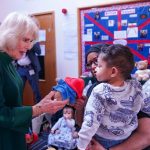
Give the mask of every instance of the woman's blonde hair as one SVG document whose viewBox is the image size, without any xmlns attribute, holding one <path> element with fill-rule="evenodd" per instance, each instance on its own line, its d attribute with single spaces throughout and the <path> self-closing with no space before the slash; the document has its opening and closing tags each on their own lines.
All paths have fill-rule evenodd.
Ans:
<svg viewBox="0 0 150 150">
<path fill-rule="evenodd" d="M 35 40 L 38 38 L 38 29 L 39 29 L 37 25 L 33 19 L 28 15 L 23 14 L 16 12 L 12 12 L 6 17 L 0 26 L 0 50 L 2 51 L 6 51 L 10 49 L 15 51 L 18 41 L 19 38 L 23 38 L 28 33 L 32 35 L 34 41 Z"/>
</svg>

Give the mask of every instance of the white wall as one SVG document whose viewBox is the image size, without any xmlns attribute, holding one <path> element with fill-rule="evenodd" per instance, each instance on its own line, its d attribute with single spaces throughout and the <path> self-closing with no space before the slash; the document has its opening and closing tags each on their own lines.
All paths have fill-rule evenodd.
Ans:
<svg viewBox="0 0 150 150">
<path fill-rule="evenodd" d="M 9 12 L 15 11 L 26 12 L 31 14 L 34 13 L 39 13 L 49 11 L 54 11 L 55 13 L 55 21 L 56 45 L 57 75 L 58 78 L 63 78 L 67 76 L 78 77 L 78 53 L 77 32 L 77 8 L 88 6 L 100 5 L 106 3 L 104 4 L 114 3 L 114 0 L 62 0 L 11 0 L 13 1 L 7 0 L 1 0 L 0 11 L 1 9 L 0 17 L 0 21 L 2 21 Z M 63 9 L 61 8 L 65 8 L 69 11 L 67 15 L 62 14 L 61 10 Z M 68 55 L 67 48 L 70 50 L 68 51 L 72 51 L 74 55 L 73 59 L 69 56 Z M 122 1 L 126 2 L 131 1 L 137 1 L 135 0 L 115 0 L 115 3 L 122 2 Z M 72 36 L 72 39 L 67 39 L 67 36 Z M 69 49 L 70 44 L 71 44 L 72 50 Z M 74 24 L 74 26 L 71 25 Z M 68 31 L 67 33 L 65 32 Z M 69 43 L 68 45 L 66 44 Z"/>
</svg>

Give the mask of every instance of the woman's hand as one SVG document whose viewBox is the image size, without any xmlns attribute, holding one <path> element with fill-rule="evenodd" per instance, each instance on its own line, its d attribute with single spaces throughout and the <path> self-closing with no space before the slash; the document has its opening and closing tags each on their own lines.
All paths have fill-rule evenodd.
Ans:
<svg viewBox="0 0 150 150">
<path fill-rule="evenodd" d="M 48 95 L 49 99 L 50 97 L 52 101 L 53 100 L 62 101 L 63 99 L 61 93 L 58 91 L 51 91 Z"/>
<path fill-rule="evenodd" d="M 77 111 L 81 111 L 84 110 L 86 104 L 87 98 L 88 97 L 82 96 L 82 98 L 78 99 L 76 99 L 76 104 L 75 102 L 74 107 Z"/>
<path fill-rule="evenodd" d="M 83 121 L 84 111 L 87 99 L 85 96 L 79 99 L 76 99 L 76 104 L 75 102 L 74 107 L 76 110 L 75 119 L 77 124 L 79 125 L 77 126 L 81 126 L 81 125 Z"/>
<path fill-rule="evenodd" d="M 53 91 L 51 94 L 51 92 L 43 98 L 40 102 L 32 107 L 33 111 L 33 116 L 35 116 L 39 115 L 43 113 L 48 113 L 53 114 L 57 112 L 57 111 L 61 109 L 69 102 L 68 100 L 58 101 L 52 100 L 54 96 L 55 93 Z"/>
</svg>

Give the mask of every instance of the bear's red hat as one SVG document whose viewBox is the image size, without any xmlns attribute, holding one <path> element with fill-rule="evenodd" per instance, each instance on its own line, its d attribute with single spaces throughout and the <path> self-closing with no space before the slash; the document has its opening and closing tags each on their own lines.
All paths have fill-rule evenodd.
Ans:
<svg viewBox="0 0 150 150">
<path fill-rule="evenodd" d="M 77 97 L 80 98 L 82 97 L 82 93 L 84 88 L 84 80 L 80 78 L 75 78 L 67 77 L 66 76 L 65 81 L 77 94 Z"/>
</svg>

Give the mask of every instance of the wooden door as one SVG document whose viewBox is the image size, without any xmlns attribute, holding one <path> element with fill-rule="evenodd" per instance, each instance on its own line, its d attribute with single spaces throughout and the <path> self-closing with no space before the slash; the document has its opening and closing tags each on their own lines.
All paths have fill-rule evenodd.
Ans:
<svg viewBox="0 0 150 150">
<path fill-rule="evenodd" d="M 54 12 L 47 12 L 45 13 L 33 14 L 40 24 L 40 30 L 45 31 L 46 31 L 46 40 L 40 42 L 40 45 L 45 46 L 45 55 L 43 56 L 39 56 L 40 63 L 42 68 L 41 74 L 40 74 L 41 76 L 39 80 L 39 84 L 42 97 L 43 97 L 51 91 L 51 87 L 57 83 L 55 82 L 56 76 L 56 59 L 55 40 L 55 27 L 54 16 Z M 33 105 L 35 100 L 34 101 L 34 96 L 32 90 L 30 86 L 27 81 L 24 92 L 24 105 Z"/>
</svg>

